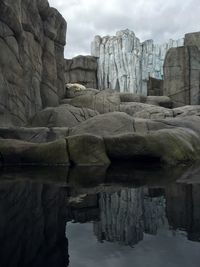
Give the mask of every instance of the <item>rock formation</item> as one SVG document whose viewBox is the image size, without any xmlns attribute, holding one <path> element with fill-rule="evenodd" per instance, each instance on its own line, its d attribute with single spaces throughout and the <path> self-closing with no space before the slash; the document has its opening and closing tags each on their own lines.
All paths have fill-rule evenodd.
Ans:
<svg viewBox="0 0 200 267">
<path fill-rule="evenodd" d="M 112 112 L 110 113 L 98 115 L 85 121 L 74 127 L 68 129 L 58 128 L 50 130 L 43 128 L 44 134 L 43 138 L 50 133 L 61 140 L 50 143 L 46 143 L 34 144 L 16 140 L 0 139 L 0 161 L 1 165 L 30 165 L 34 164 L 39 165 L 67 165 L 72 164 L 80 166 L 107 166 L 112 162 L 117 160 L 124 161 L 130 161 L 145 160 L 154 161 L 160 164 L 176 165 L 181 164 L 187 164 L 199 160 L 200 156 L 200 130 L 199 126 L 200 120 L 199 116 L 191 116 L 163 119 L 152 120 L 138 119 L 122 112 Z M 39 127 L 35 135 L 40 134 Z M 32 132 L 32 140 L 35 139 Z M 26 134 L 27 138 L 31 135 Z M 24 136 L 22 131 L 21 136 Z"/>
<path fill-rule="evenodd" d="M 165 55 L 168 49 L 172 47 L 176 47 L 182 45 L 183 41 L 182 39 L 177 41 L 170 40 L 168 43 L 160 45 L 154 44 L 153 40 L 149 40 L 142 43 L 139 40 L 132 31 L 128 30 L 116 32 L 116 36 L 112 37 L 108 36 L 101 38 L 100 36 L 96 36 L 92 44 L 91 51 L 92 56 L 98 57 L 98 89 L 108 88 L 115 89 L 121 92 L 130 92 L 143 95 L 147 95 L 147 81 L 150 76 L 159 79 L 163 79 L 163 66 Z"/>
<path fill-rule="evenodd" d="M 49 106 L 57 106 L 60 98 L 64 95 L 65 91 L 64 82 L 64 50 L 66 31 L 66 23 L 62 16 L 54 8 L 50 8 L 47 0 L 32 0 L 22 1 L 0 0 L 0 7 L 1 12 L 0 21 L 0 126 L 13 125 L 24 125 L 30 117 L 43 108 Z"/>
<path fill-rule="evenodd" d="M 185 35 L 184 47 L 172 48 L 168 51 L 165 59 L 164 66 L 164 95 L 170 96 L 175 106 L 194 105 L 200 105 L 200 33 L 198 32 L 196 33 L 190 33 Z"/>
<path fill-rule="evenodd" d="M 87 87 L 88 88 L 97 88 L 97 60 L 95 57 L 89 56 L 78 56 L 71 59 L 69 59 L 65 60 L 65 82 L 68 83 L 78 83 L 83 85 Z"/>
</svg>

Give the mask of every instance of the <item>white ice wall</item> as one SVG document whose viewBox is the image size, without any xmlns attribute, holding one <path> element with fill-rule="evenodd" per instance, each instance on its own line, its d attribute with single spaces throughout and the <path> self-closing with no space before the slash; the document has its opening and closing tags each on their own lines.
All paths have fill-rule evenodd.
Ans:
<svg viewBox="0 0 200 267">
<path fill-rule="evenodd" d="M 165 55 L 169 48 L 183 45 L 184 39 L 177 40 L 177 41 L 172 40 L 162 45 L 154 44 L 153 40 L 148 40 L 142 43 L 140 41 L 133 32 L 127 29 L 128 30 L 118 31 L 115 36 L 108 36 L 104 37 L 96 36 L 91 46 L 91 52 L 92 56 L 98 57 L 98 85 L 99 89 L 103 89 L 108 88 L 115 89 L 121 92 L 128 92 L 145 95 L 147 94 L 147 81 L 150 76 L 161 80 L 163 76 L 163 66 Z"/>
</svg>

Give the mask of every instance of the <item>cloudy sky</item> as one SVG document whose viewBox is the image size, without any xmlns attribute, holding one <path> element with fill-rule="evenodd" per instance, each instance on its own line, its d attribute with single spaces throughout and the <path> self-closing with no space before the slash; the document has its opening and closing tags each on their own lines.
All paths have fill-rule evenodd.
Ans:
<svg viewBox="0 0 200 267">
<path fill-rule="evenodd" d="M 57 8 L 64 17 L 68 23 L 67 38 L 67 44 L 65 52 L 65 56 L 68 58 L 81 54 L 81 55 L 90 54 L 90 44 L 95 35 L 114 35 L 116 31 L 128 28 L 134 31 L 137 36 L 143 41 L 147 39 L 153 39 L 157 42 L 161 43 L 171 38 L 175 39 L 182 38 L 184 33 L 196 31 L 200 31 L 200 4 L 199 0 L 124 0 L 49 0 L 51 6 Z"/>
</svg>

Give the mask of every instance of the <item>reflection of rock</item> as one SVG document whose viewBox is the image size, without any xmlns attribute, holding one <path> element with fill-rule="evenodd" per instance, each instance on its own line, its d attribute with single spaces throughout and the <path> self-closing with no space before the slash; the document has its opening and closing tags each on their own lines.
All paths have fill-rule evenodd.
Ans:
<svg viewBox="0 0 200 267">
<path fill-rule="evenodd" d="M 143 239 L 142 204 L 141 200 L 143 197 L 143 193 L 142 189 L 126 189 L 116 193 L 110 194 L 104 193 L 100 194 L 99 204 L 100 208 L 100 222 L 94 223 L 94 231 L 100 241 L 105 240 L 113 242 L 118 242 L 123 243 L 127 245 L 133 245 L 137 243 Z"/>
<path fill-rule="evenodd" d="M 186 230 L 188 234 L 188 239 L 196 241 L 200 241 L 200 184 L 192 185 L 176 184 L 178 185 L 174 185 L 166 187 L 167 216 L 170 224 L 174 229 L 181 229 Z"/>
<path fill-rule="evenodd" d="M 94 223 L 94 231 L 99 241 L 103 241 L 104 240 L 112 242 L 119 242 L 123 244 L 132 246 L 132 245 L 136 244 L 143 239 L 143 233 L 156 234 L 159 227 L 164 224 L 165 220 L 165 201 L 163 196 L 154 198 L 149 196 L 147 191 L 147 196 L 145 196 L 146 190 L 142 187 L 136 189 L 123 189 L 120 191 L 113 193 L 100 193 L 99 203 L 100 213 L 100 222 Z"/>
<path fill-rule="evenodd" d="M 150 196 L 144 198 L 144 224 L 145 232 L 150 234 L 154 234 L 154 236 L 157 232 L 158 228 L 164 224 L 166 219 L 165 203 L 165 199 L 164 196 L 156 197 L 150 197 Z"/>
<path fill-rule="evenodd" d="M 0 209 L 1 213 L 0 222 L 0 241 L 2 245 L 0 248 L 0 267 L 28 267 L 42 267 L 46 266 L 53 267 L 58 266 L 63 267 L 68 265 L 68 244 L 65 236 L 66 212 L 65 203 L 66 191 L 62 188 L 50 185 L 43 185 L 32 182 L 18 181 L 14 182 L 8 181 L 0 182 Z"/>
</svg>

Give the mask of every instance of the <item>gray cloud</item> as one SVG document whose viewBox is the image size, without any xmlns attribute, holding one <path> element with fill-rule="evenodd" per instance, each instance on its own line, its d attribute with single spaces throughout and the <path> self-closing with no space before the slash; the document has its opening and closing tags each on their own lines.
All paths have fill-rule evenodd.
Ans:
<svg viewBox="0 0 200 267">
<path fill-rule="evenodd" d="M 67 58 L 69 58 L 79 54 L 90 54 L 90 45 L 95 35 L 114 35 L 116 31 L 128 28 L 134 31 L 136 35 L 143 41 L 147 39 L 153 39 L 157 42 L 164 42 L 171 38 L 174 39 L 182 38 L 186 32 L 200 31 L 200 23 L 199 19 L 200 9 L 199 0 L 175 0 L 177 1 L 171 0 L 166 1 L 160 0 L 111 0 L 107 1 L 93 0 L 49 0 L 51 6 L 57 8 L 64 17 L 68 23 L 67 44 L 65 54 Z"/>
</svg>

